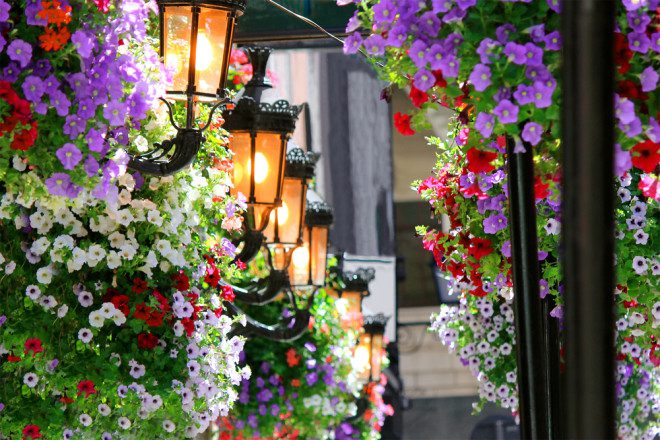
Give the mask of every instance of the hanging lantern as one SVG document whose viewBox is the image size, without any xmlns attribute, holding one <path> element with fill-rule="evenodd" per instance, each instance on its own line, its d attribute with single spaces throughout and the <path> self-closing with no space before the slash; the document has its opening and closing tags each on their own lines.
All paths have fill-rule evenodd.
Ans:
<svg viewBox="0 0 660 440">
<path fill-rule="evenodd" d="M 289 271 L 289 275 L 292 286 L 297 287 L 310 286 L 321 287 L 325 284 L 329 227 L 333 221 L 333 212 L 331 207 L 313 190 L 307 190 L 307 206 L 305 216 L 305 226 L 303 230 L 302 244 L 293 250 Z"/>
<path fill-rule="evenodd" d="M 285 99 L 272 101 L 266 98 L 271 94 L 272 85 L 266 75 L 266 68 L 271 49 L 263 47 L 247 47 L 246 51 L 253 67 L 253 77 L 245 87 L 244 92 L 233 110 L 226 110 L 223 115 L 225 121 L 224 128 L 230 131 L 232 135 L 229 145 L 234 154 L 234 186 L 230 192 L 235 196 L 239 191 L 246 196 L 248 205 L 246 217 L 247 228 L 262 232 L 267 226 L 270 213 L 273 209 L 282 205 L 282 192 L 284 176 L 286 145 L 295 128 L 296 120 L 302 107 L 290 105 Z"/>
<path fill-rule="evenodd" d="M 274 258 L 275 263 L 273 267 L 282 270 L 286 270 L 290 262 L 291 252 L 302 243 L 303 226 L 304 222 L 306 205 L 306 198 L 308 183 L 314 176 L 315 165 L 318 155 L 310 152 L 308 153 L 290 143 L 290 147 L 286 156 L 286 162 L 282 193 L 282 205 L 271 211 L 268 224 L 264 232 L 265 240 Z"/>
<path fill-rule="evenodd" d="M 160 51 L 166 67 L 172 75 L 173 81 L 166 93 L 167 98 L 186 102 L 186 114 L 185 125 L 179 126 L 174 122 L 173 111 L 170 103 L 164 100 L 167 105 L 171 121 L 178 132 L 174 138 L 155 144 L 155 148 L 141 155 L 132 157 L 128 167 L 147 174 L 164 175 L 172 174 L 188 166 L 196 157 L 203 141 L 203 132 L 209 127 L 215 110 L 224 103 L 224 86 L 227 74 L 236 21 L 245 9 L 247 0 L 159 0 Z M 194 124 L 197 102 L 204 102 L 215 104 L 209 113 L 207 123 L 201 128 L 196 128 Z"/>
<path fill-rule="evenodd" d="M 359 341 L 354 353 L 355 362 L 357 366 L 359 379 L 363 382 L 376 382 L 380 381 L 382 353 L 384 346 L 384 334 L 387 322 L 389 318 L 380 313 L 376 315 L 369 315 L 364 317 L 363 329 L 364 333 L 360 336 Z"/>
</svg>

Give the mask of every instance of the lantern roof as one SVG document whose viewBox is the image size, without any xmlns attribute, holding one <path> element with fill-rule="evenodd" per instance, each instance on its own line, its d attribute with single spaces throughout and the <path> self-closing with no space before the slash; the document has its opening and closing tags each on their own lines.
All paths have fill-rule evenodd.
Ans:
<svg viewBox="0 0 660 440">
<path fill-rule="evenodd" d="M 346 271 L 342 272 L 342 279 L 344 286 L 344 291 L 349 291 L 368 292 L 369 283 L 375 279 L 375 270 L 372 268 L 359 268 L 354 271 Z"/>
<path fill-rule="evenodd" d="M 300 148 L 290 141 L 288 147 L 286 157 L 285 176 L 288 177 L 310 179 L 314 177 L 316 163 L 319 158 L 319 153 L 307 152 Z"/>
<path fill-rule="evenodd" d="M 374 315 L 367 315 L 363 317 L 363 327 L 366 333 L 371 335 L 378 334 L 384 334 L 386 325 L 389 319 L 390 318 L 381 313 Z"/>
<path fill-rule="evenodd" d="M 310 227 L 319 226 L 330 226 L 333 222 L 333 208 L 328 204 L 312 189 L 308 189 L 307 194 L 307 206 L 305 216 L 305 224 Z"/>
<path fill-rule="evenodd" d="M 176 0 L 159 0 L 156 2 L 160 5 L 177 6 L 203 6 L 228 9 L 235 9 L 238 16 L 242 15 L 246 8 L 247 4 L 247 0 Z"/>
<path fill-rule="evenodd" d="M 242 91 L 234 108 L 223 113 L 225 121 L 224 128 L 228 130 L 263 131 L 277 132 L 288 135 L 294 131 L 297 118 L 303 107 L 290 104 L 287 100 L 274 98 L 271 90 L 272 85 L 267 75 L 266 70 L 268 59 L 272 51 L 270 47 L 252 46 L 244 47 L 253 69 L 253 75 Z"/>
</svg>

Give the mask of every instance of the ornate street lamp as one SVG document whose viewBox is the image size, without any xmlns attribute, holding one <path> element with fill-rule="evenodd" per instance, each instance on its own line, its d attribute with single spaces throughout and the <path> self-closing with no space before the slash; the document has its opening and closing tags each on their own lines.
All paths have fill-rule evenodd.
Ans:
<svg viewBox="0 0 660 440">
<path fill-rule="evenodd" d="M 143 173 L 168 176 L 188 166 L 195 158 L 204 140 L 203 133 L 210 125 L 215 109 L 228 102 L 224 97 L 224 86 L 227 74 L 236 20 L 244 11 L 248 0 L 158 0 L 160 14 L 160 53 L 165 65 L 173 74 L 173 81 L 170 89 L 166 91 L 166 97 L 176 101 L 185 101 L 186 105 L 185 125 L 180 126 L 175 122 L 171 103 L 165 99 L 161 99 L 167 106 L 171 123 L 178 132 L 174 138 L 155 145 L 155 148 L 143 154 L 131 158 L 129 167 Z M 212 105 L 206 124 L 200 128 L 194 126 L 196 107 L 200 102 Z"/>
<path fill-rule="evenodd" d="M 233 133 L 229 146 L 234 154 L 234 186 L 231 192 L 235 194 L 241 191 L 247 198 L 248 207 L 245 217 L 245 229 L 241 240 L 243 247 L 237 258 L 245 262 L 251 260 L 260 249 L 264 241 L 263 231 L 267 227 L 271 211 L 275 208 L 282 206 L 282 193 L 284 177 L 286 149 L 288 141 L 294 131 L 297 118 L 302 107 L 290 105 L 286 100 L 269 100 L 268 95 L 272 86 L 266 75 L 266 68 L 271 49 L 264 47 L 247 47 L 246 51 L 253 67 L 253 77 L 244 88 L 244 92 L 234 108 L 223 113 L 225 121 L 224 128 Z"/>
<path fill-rule="evenodd" d="M 333 210 L 314 190 L 307 190 L 307 207 L 305 213 L 305 225 L 303 231 L 302 245 L 293 250 L 289 272 L 290 283 L 294 288 L 313 287 L 321 287 L 325 284 L 326 272 L 329 228 L 333 221 Z"/>
<path fill-rule="evenodd" d="M 360 337 L 358 345 L 355 350 L 354 356 L 360 370 L 359 379 L 366 383 L 380 381 L 381 367 L 381 356 L 383 348 L 383 339 L 386 325 L 389 318 L 382 314 L 364 316 L 363 328 L 364 332 Z"/>
<path fill-rule="evenodd" d="M 263 235 L 268 250 L 267 255 L 270 271 L 268 276 L 259 280 L 247 289 L 235 289 L 237 299 L 248 304 L 259 305 L 271 302 L 277 298 L 282 291 L 291 289 L 288 271 L 292 254 L 302 242 L 302 228 L 305 216 L 307 187 L 308 181 L 314 177 L 315 164 L 318 158 L 317 154 L 306 152 L 299 148 L 291 145 L 287 154 L 281 206 L 271 211 L 268 223 Z"/>
</svg>

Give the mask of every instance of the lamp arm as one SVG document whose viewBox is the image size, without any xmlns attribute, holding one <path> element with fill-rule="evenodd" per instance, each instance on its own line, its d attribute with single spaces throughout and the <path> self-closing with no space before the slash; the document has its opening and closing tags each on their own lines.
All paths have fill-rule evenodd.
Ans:
<svg viewBox="0 0 660 440">
<path fill-rule="evenodd" d="M 264 305 L 274 301 L 281 292 L 290 288 L 290 283 L 287 271 L 272 270 L 268 276 L 260 279 L 255 283 L 246 288 L 232 286 L 237 300 L 252 305 Z"/>
<path fill-rule="evenodd" d="M 146 174 L 164 176 L 171 175 L 189 166 L 196 157 L 205 139 L 203 133 L 210 125 L 213 115 L 218 108 L 230 102 L 226 99 L 219 100 L 211 110 L 206 124 L 202 129 L 198 129 L 188 126 L 181 128 L 174 119 L 172 106 L 170 102 L 162 98 L 161 99 L 167 106 L 169 121 L 177 131 L 175 138 L 166 140 L 160 143 L 155 143 L 154 148 L 140 155 L 131 155 L 128 167 L 133 170 Z"/>
<path fill-rule="evenodd" d="M 255 258 L 265 241 L 265 235 L 260 231 L 246 227 L 242 235 L 232 243 L 236 246 L 242 243 L 243 246 L 239 254 L 234 258 L 234 262 L 239 260 L 245 263 L 249 262 Z"/>
<path fill-rule="evenodd" d="M 257 321 L 243 312 L 239 307 L 232 303 L 226 304 L 226 312 L 229 316 L 234 317 L 243 314 L 247 317 L 245 327 L 236 327 L 230 332 L 229 337 L 255 335 L 267 339 L 280 342 L 290 342 L 299 338 L 307 331 L 311 315 L 309 310 L 296 309 L 295 313 L 288 318 L 285 318 L 276 324 L 268 325 Z"/>
</svg>

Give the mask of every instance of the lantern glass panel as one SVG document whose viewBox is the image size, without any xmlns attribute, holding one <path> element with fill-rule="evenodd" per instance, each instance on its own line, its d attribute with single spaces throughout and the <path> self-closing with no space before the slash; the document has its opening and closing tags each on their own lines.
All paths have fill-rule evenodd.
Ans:
<svg viewBox="0 0 660 440">
<path fill-rule="evenodd" d="M 305 228 L 305 233 L 304 231 L 305 239 L 302 245 L 297 247 L 292 253 L 291 264 L 289 268 L 289 276 L 292 285 L 297 286 L 307 285 L 309 281 L 309 266 L 310 262 L 309 243 L 307 238 L 308 232 L 308 228 Z"/>
<path fill-rule="evenodd" d="M 181 93 L 173 97 L 180 99 L 186 99 L 185 93 L 188 83 L 188 68 L 190 56 L 192 17 L 192 8 L 189 6 L 166 6 L 164 10 L 163 39 L 165 44 L 163 49 L 164 63 L 166 67 L 173 75 L 172 90 Z"/>
<path fill-rule="evenodd" d="M 285 177 L 283 181 L 282 194 L 282 205 L 271 212 L 268 225 L 264 232 L 267 242 L 271 243 L 276 242 L 284 244 L 297 245 L 301 232 L 301 225 L 304 219 L 304 205 L 306 198 L 307 185 L 304 179 Z"/>
<path fill-rule="evenodd" d="M 348 304 L 347 312 L 352 320 L 357 318 L 361 313 L 362 309 L 361 305 L 363 294 L 362 296 L 362 292 L 354 291 L 344 291 L 342 294 L 342 298 L 346 300 Z"/>
<path fill-rule="evenodd" d="M 328 227 L 315 226 L 317 227 L 308 228 L 311 230 L 311 253 L 311 271 L 312 283 L 317 286 L 321 286 L 325 284 L 327 251 L 328 247 Z"/>
<path fill-rule="evenodd" d="M 356 368 L 357 375 L 360 382 L 368 382 L 370 378 L 371 354 L 372 351 L 371 346 L 371 336 L 368 334 L 362 334 L 359 339 L 359 343 L 355 349 L 354 354 L 354 364 Z"/>
<path fill-rule="evenodd" d="M 381 367 L 381 353 L 383 345 L 383 334 L 374 334 L 371 338 L 371 354 L 370 358 L 371 368 L 371 381 L 380 381 Z"/>
<path fill-rule="evenodd" d="M 215 95 L 220 85 L 222 74 L 222 68 L 226 65 L 225 54 L 225 47 L 227 36 L 228 29 L 229 11 L 207 8 L 202 8 L 198 20 L 198 28 L 196 48 L 196 75 L 195 80 L 196 92 Z"/>
<path fill-rule="evenodd" d="M 282 176 L 285 158 L 283 144 L 280 133 L 257 132 L 253 140 L 250 133 L 246 131 L 233 131 L 229 146 L 234 153 L 234 187 L 232 194 L 241 192 L 248 198 L 248 203 L 275 206 L 281 194 Z M 253 152 L 255 161 L 254 168 L 254 179 L 252 179 L 253 166 L 252 161 Z M 254 152 L 252 150 L 252 143 L 254 139 Z"/>
</svg>

